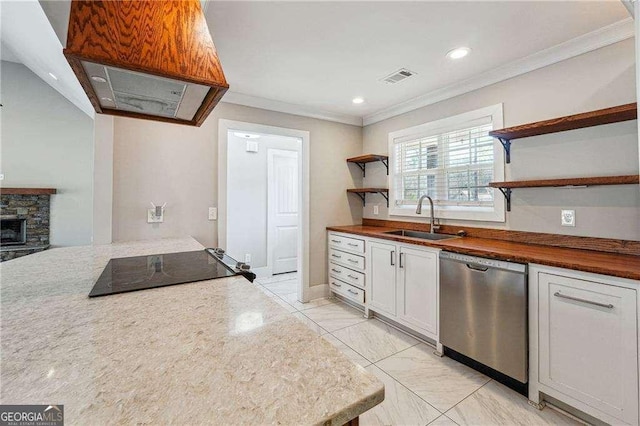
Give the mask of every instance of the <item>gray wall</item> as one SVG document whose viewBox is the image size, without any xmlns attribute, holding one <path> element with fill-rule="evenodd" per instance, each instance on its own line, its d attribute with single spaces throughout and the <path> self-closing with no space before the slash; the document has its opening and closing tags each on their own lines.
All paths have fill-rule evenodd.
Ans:
<svg viewBox="0 0 640 426">
<path fill-rule="evenodd" d="M 258 139 L 252 140 L 258 144 L 258 153 L 246 152 L 246 139 L 235 136 L 231 133 L 229 137 L 227 153 L 227 187 L 231 190 L 227 191 L 227 211 L 232 212 L 227 219 L 227 245 L 226 249 L 233 258 L 243 261 L 245 254 L 251 254 L 251 265 L 253 269 L 267 266 L 268 220 L 267 204 L 268 200 L 268 149 L 274 149 L 298 151 L 302 144 L 300 140 L 296 138 L 263 135 Z"/>
<path fill-rule="evenodd" d="M 633 102 L 636 101 L 634 40 L 630 39 L 479 90 L 409 112 L 365 127 L 363 131 L 363 149 L 365 153 L 388 153 L 388 133 L 420 124 L 499 103 L 504 103 L 504 125 L 510 126 Z M 637 185 L 573 189 L 536 188 L 513 190 L 512 211 L 506 213 L 506 223 L 459 221 L 447 221 L 446 223 L 552 233 L 640 240 L 640 192 Z M 505 166 L 506 180 L 634 174 L 638 174 L 638 135 L 636 121 L 627 122 L 513 141 L 511 164 Z M 367 167 L 366 186 L 388 185 L 387 178 L 382 165 Z M 385 203 L 379 202 L 380 215 L 373 215 L 373 203 L 368 203 L 363 214 L 366 218 L 400 220 L 416 220 L 399 216 L 388 216 Z M 576 213 L 576 228 L 560 226 L 560 209 L 574 209 Z M 498 191 L 495 196 L 503 197 Z"/>
<path fill-rule="evenodd" d="M 2 116 L 0 169 L 5 176 L 2 187 L 56 187 L 59 193 L 51 196 L 51 245 L 64 246 L 90 244 L 92 235 L 93 120 L 72 104 L 23 65 L 11 62 L 1 61 Z"/>
<path fill-rule="evenodd" d="M 218 165 L 218 120 L 222 118 L 232 120 L 309 131 L 310 136 L 310 285 L 326 284 L 326 225 L 352 224 L 361 222 L 362 208 L 360 200 L 354 197 L 347 197 L 346 189 L 361 184 L 362 175 L 348 168 L 345 159 L 362 153 L 362 129 L 358 127 L 237 105 L 220 103 L 200 128 L 117 117 L 114 125 L 113 241 L 133 240 L 191 235 L 206 246 L 217 246 L 217 222 L 208 220 L 208 207 L 217 205 Z M 146 224 L 146 211 L 150 201 L 167 204 L 164 224 Z"/>
</svg>

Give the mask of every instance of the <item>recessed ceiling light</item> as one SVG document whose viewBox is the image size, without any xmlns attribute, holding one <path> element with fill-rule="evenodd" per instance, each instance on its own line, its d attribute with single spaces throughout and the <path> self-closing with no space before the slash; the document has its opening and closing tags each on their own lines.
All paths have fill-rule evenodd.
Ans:
<svg viewBox="0 0 640 426">
<path fill-rule="evenodd" d="M 111 98 L 107 97 L 101 97 L 100 99 L 104 101 L 110 102 L 114 102 L 113 101 Z"/>
<path fill-rule="evenodd" d="M 362 104 L 364 101 L 364 99 L 360 97 L 357 97 L 352 100 L 352 102 L 355 104 Z"/>
<path fill-rule="evenodd" d="M 104 78 L 99 76 L 91 76 L 91 79 L 94 81 L 102 83 L 106 83 L 108 81 Z"/>
<path fill-rule="evenodd" d="M 459 47 L 448 52 L 446 56 L 451 59 L 459 59 L 467 56 L 470 52 L 472 50 L 466 47 Z"/>
<path fill-rule="evenodd" d="M 234 132 L 234 134 L 235 136 L 247 139 L 256 139 L 260 137 L 259 135 L 255 134 L 246 133 L 240 132 Z"/>
<path fill-rule="evenodd" d="M 49 73 L 48 72 L 49 76 L 55 80 L 59 80 L 58 79 L 55 75 L 50 72 Z"/>
</svg>

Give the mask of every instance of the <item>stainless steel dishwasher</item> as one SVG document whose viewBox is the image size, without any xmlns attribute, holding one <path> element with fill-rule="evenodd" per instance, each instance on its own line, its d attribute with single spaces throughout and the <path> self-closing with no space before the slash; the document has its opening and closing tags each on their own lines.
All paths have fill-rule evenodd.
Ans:
<svg viewBox="0 0 640 426">
<path fill-rule="evenodd" d="M 527 287 L 527 265 L 447 252 L 440 252 L 440 341 L 446 347 L 523 384 L 528 381 Z"/>
</svg>

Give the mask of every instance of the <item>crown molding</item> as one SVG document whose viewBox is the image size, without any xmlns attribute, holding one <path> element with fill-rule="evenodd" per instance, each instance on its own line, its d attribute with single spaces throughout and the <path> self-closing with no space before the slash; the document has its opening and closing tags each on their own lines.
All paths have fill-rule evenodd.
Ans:
<svg viewBox="0 0 640 426">
<path fill-rule="evenodd" d="M 311 107 L 274 100 L 235 92 L 231 91 L 227 91 L 220 102 L 230 103 L 290 114 L 307 117 L 353 125 L 363 127 L 363 121 L 361 117 L 325 111 Z"/>
<path fill-rule="evenodd" d="M 488 86 L 583 54 L 630 38 L 634 37 L 634 20 L 630 17 L 551 47 L 507 64 L 455 83 L 435 90 L 412 99 L 365 116 L 362 125 L 366 126 L 426 106 Z"/>
</svg>

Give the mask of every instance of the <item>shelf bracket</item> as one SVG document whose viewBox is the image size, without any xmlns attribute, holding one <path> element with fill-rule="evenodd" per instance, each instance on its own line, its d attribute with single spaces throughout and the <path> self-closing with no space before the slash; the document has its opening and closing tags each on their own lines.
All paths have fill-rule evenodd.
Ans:
<svg viewBox="0 0 640 426">
<path fill-rule="evenodd" d="M 379 192 L 379 194 L 383 196 L 385 199 L 387 204 L 387 208 L 389 208 L 389 201 L 388 194 L 386 194 L 383 192 Z"/>
<path fill-rule="evenodd" d="M 386 159 L 382 159 L 381 157 L 380 161 L 382 162 L 386 169 L 387 177 L 389 174 L 389 169 L 388 162 L 388 158 Z"/>
<path fill-rule="evenodd" d="M 505 161 L 508 165 L 510 162 L 510 156 L 511 140 L 503 138 L 498 137 L 498 139 L 502 145 L 504 149 L 505 153 Z"/>
<path fill-rule="evenodd" d="M 507 205 L 506 207 L 506 211 L 511 211 L 511 199 L 512 189 L 510 188 L 498 188 L 500 191 L 504 196 L 506 200 Z"/>
<path fill-rule="evenodd" d="M 362 170 L 363 174 L 363 177 L 367 176 L 366 175 L 366 163 L 362 163 L 356 162 L 358 163 L 354 163 Z"/>
<path fill-rule="evenodd" d="M 363 207 L 366 203 L 366 193 L 361 193 L 355 192 L 355 194 L 360 197 L 363 203 Z"/>
</svg>

